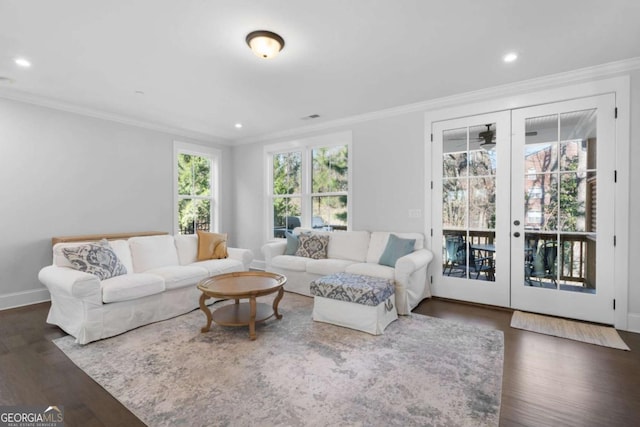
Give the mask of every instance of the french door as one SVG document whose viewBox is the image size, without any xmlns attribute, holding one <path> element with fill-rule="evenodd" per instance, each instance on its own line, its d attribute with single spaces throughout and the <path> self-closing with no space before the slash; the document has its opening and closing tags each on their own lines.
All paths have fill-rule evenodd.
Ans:
<svg viewBox="0 0 640 427">
<path fill-rule="evenodd" d="M 613 114 L 615 100 L 613 94 L 592 97 L 433 123 L 432 171 L 433 175 L 433 241 L 435 256 L 432 290 L 433 295 L 609 324 L 614 324 L 612 267 L 614 263 L 613 234 L 615 128 Z"/>
<path fill-rule="evenodd" d="M 433 127 L 433 207 L 433 242 L 436 261 L 432 288 L 434 295 L 499 306 L 509 306 L 510 300 L 509 284 L 510 268 L 509 261 L 510 151 L 510 114 L 509 111 L 475 116 L 435 123 Z"/>
<path fill-rule="evenodd" d="M 513 134 L 512 145 L 511 306 L 523 310 L 609 324 L 614 324 L 613 290 L 614 240 L 615 131 L 614 116 L 615 100 L 612 94 L 513 110 L 512 118 Z"/>
</svg>

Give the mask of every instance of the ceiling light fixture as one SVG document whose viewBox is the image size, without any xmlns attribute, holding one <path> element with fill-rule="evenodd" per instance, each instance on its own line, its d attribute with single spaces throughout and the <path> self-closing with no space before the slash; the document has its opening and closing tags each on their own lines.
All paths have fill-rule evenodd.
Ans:
<svg viewBox="0 0 640 427">
<path fill-rule="evenodd" d="M 256 56 L 266 59 L 274 58 L 283 48 L 285 44 L 284 39 L 276 33 L 264 30 L 260 30 L 258 31 L 253 31 L 246 36 L 246 42 Z"/>
<path fill-rule="evenodd" d="M 22 67 L 27 68 L 31 67 L 31 62 L 24 58 L 16 58 L 15 61 L 16 64 Z"/>
<path fill-rule="evenodd" d="M 236 127 L 234 128 L 240 129 L 244 126 L 240 123 L 236 123 L 234 126 Z"/>
<path fill-rule="evenodd" d="M 511 53 L 507 53 L 503 58 L 503 61 L 507 63 L 510 63 L 515 61 L 518 57 L 517 53 L 513 52 L 509 52 Z"/>
</svg>

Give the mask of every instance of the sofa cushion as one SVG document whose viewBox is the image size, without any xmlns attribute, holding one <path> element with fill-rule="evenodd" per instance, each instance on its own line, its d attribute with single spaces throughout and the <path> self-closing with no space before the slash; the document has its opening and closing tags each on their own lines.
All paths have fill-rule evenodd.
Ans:
<svg viewBox="0 0 640 427">
<path fill-rule="evenodd" d="M 329 236 L 314 234 L 300 234 L 298 238 L 299 240 L 299 246 L 295 254 L 297 256 L 315 259 L 322 259 L 327 258 L 327 249 L 329 241 Z"/>
<path fill-rule="evenodd" d="M 198 244 L 198 253 L 197 257 L 198 261 L 202 261 L 212 259 L 223 259 L 228 257 L 227 248 L 227 234 L 215 233 L 197 230 Z"/>
<path fill-rule="evenodd" d="M 175 244 L 177 251 L 180 265 L 188 265 L 193 263 L 197 261 L 198 243 L 198 238 L 196 234 L 191 234 L 187 235 L 175 235 L 174 238 Z"/>
<path fill-rule="evenodd" d="M 353 261 L 337 259 L 332 259 L 309 260 L 306 265 L 306 271 L 310 273 L 322 275 L 328 275 L 336 273 L 343 272 L 346 267 L 354 263 Z"/>
<path fill-rule="evenodd" d="M 169 235 L 134 237 L 129 239 L 129 244 L 132 256 L 134 272 L 145 272 L 152 269 L 168 266 L 175 266 L 179 265 L 178 255 L 173 236 Z"/>
<path fill-rule="evenodd" d="M 282 269 L 286 269 L 294 271 L 305 272 L 307 263 L 310 259 L 309 258 L 294 256 L 284 255 L 280 255 L 272 258 L 271 266 Z"/>
<path fill-rule="evenodd" d="M 133 273 L 106 279 L 101 282 L 102 296 L 103 303 L 110 303 L 131 300 L 163 292 L 165 290 L 164 281 L 161 277 L 156 275 L 143 273 Z"/>
<path fill-rule="evenodd" d="M 125 266 L 120 261 L 106 239 L 104 239 L 98 242 L 85 244 L 73 247 L 62 248 L 62 252 L 71 264 L 72 268 L 84 272 L 95 275 L 101 280 L 103 280 L 128 273 Z"/>
<path fill-rule="evenodd" d="M 131 254 L 128 241 L 126 240 L 113 240 L 108 242 L 119 259 L 125 267 L 129 273 L 134 271 Z"/>
<path fill-rule="evenodd" d="M 375 263 L 356 263 L 346 267 L 345 272 L 355 274 L 365 275 L 370 276 L 393 280 L 395 279 L 395 269 L 391 267 L 386 266 Z"/>
<path fill-rule="evenodd" d="M 370 233 L 367 231 L 335 231 L 330 234 L 330 239 L 328 247 L 328 258 L 335 259 L 351 260 L 358 262 L 365 262 L 370 238 Z"/>
<path fill-rule="evenodd" d="M 164 279 L 165 289 L 169 290 L 186 286 L 195 286 L 200 281 L 210 276 L 205 268 L 194 266 L 165 266 L 145 271 L 146 273 L 158 275 Z"/>
<path fill-rule="evenodd" d="M 389 266 L 395 268 L 396 261 L 400 258 L 413 252 L 415 244 L 415 239 L 402 239 L 394 234 L 391 234 L 388 239 L 386 246 L 379 260 L 379 264 Z"/>
<path fill-rule="evenodd" d="M 366 259 L 366 263 L 378 263 L 380 258 L 386 247 L 390 232 L 372 232 Z M 392 233 L 400 238 L 407 239 L 416 239 L 414 250 L 421 249 L 424 247 L 424 236 L 419 233 Z"/>
<path fill-rule="evenodd" d="M 244 271 L 244 266 L 242 262 L 238 260 L 228 258 L 226 259 L 212 260 L 200 261 L 189 264 L 192 266 L 203 268 L 208 271 L 208 276 L 212 276 L 227 273 L 235 272 Z"/>
</svg>

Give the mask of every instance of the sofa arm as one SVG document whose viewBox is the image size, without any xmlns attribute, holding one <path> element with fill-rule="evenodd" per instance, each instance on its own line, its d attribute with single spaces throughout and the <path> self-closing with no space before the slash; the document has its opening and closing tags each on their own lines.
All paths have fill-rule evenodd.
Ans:
<svg viewBox="0 0 640 427">
<path fill-rule="evenodd" d="M 428 265 L 433 258 L 433 253 L 426 249 L 420 249 L 398 259 L 395 265 L 396 275 L 410 275 L 414 272 Z"/>
<path fill-rule="evenodd" d="M 227 248 L 227 251 L 229 258 L 241 261 L 243 264 L 245 270 L 249 270 L 250 265 L 254 258 L 253 252 L 249 249 L 233 248 Z"/>
<path fill-rule="evenodd" d="M 65 267 L 53 266 L 48 266 L 41 269 L 38 275 L 40 282 L 48 288 L 49 292 L 53 295 L 57 295 L 61 294 L 66 296 L 90 301 L 96 304 L 102 304 L 101 285 L 99 278 L 95 275 Z"/>
<path fill-rule="evenodd" d="M 282 241 L 270 242 L 264 245 L 261 249 L 265 259 L 266 266 L 269 267 L 271 264 L 273 257 L 284 254 L 286 249 L 286 240 Z"/>
</svg>

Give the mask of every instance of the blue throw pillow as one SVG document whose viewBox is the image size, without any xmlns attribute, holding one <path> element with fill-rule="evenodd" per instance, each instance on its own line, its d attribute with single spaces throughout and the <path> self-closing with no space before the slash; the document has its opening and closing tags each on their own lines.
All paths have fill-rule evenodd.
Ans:
<svg viewBox="0 0 640 427">
<path fill-rule="evenodd" d="M 290 232 L 286 231 L 285 234 L 287 242 L 285 251 L 284 255 L 295 255 L 295 254 L 298 249 L 299 245 L 299 241 L 298 236 L 295 235 Z"/>
<path fill-rule="evenodd" d="M 416 240 L 414 239 L 403 239 L 393 234 L 390 234 L 387 244 L 379 260 L 379 264 L 394 267 L 397 260 L 401 257 L 409 254 L 413 252 Z"/>
</svg>

